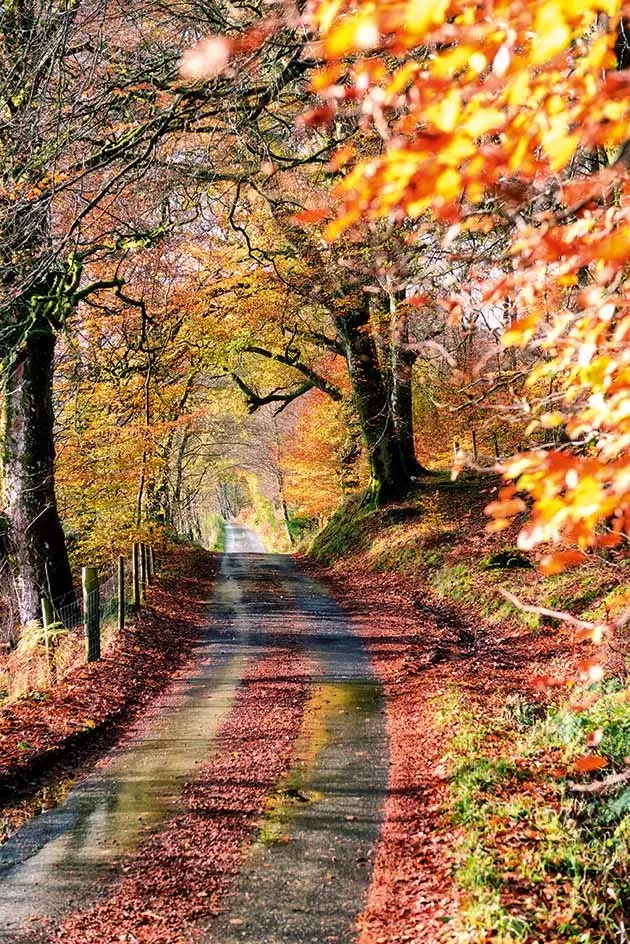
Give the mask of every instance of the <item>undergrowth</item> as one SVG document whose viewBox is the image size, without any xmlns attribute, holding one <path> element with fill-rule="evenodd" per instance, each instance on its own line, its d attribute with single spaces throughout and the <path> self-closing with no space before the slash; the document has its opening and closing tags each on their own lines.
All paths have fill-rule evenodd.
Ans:
<svg viewBox="0 0 630 944">
<path fill-rule="evenodd" d="M 360 557 L 362 566 L 376 573 L 390 571 L 418 577 L 440 598 L 462 605 L 492 624 L 510 625 L 529 632 L 543 630 L 549 622 L 548 618 L 517 609 L 501 595 L 501 588 L 511 591 L 525 602 L 554 610 L 565 610 L 588 619 L 605 619 L 630 603 L 630 559 L 621 555 L 613 562 L 595 558 L 583 567 L 550 577 L 543 577 L 537 572 L 534 561 L 514 545 L 514 534 L 489 536 L 485 533 L 483 509 L 492 496 L 495 480 L 491 477 L 476 476 L 454 482 L 432 478 L 408 502 L 376 509 L 363 506 L 359 497 L 352 498 L 341 507 L 310 543 L 309 554 L 326 566 Z"/>
<path fill-rule="evenodd" d="M 606 944 L 627 939 L 628 925 L 626 910 L 630 897 L 630 786 L 612 794 L 572 794 L 568 779 L 573 761 L 584 752 L 584 735 L 603 727 L 606 733 L 599 749 L 608 755 L 611 769 L 622 769 L 630 752 L 630 725 L 626 706 L 616 690 L 604 691 L 592 708 L 577 714 L 563 703 L 544 710 L 520 697 L 508 701 L 499 716 L 483 722 L 479 710 L 469 705 L 459 690 L 453 688 L 436 715 L 438 722 L 449 722 L 456 733 L 449 746 L 450 786 L 446 815 L 457 828 L 458 844 L 454 852 L 455 878 L 461 892 L 460 904 L 451 929 L 456 942 L 496 941 L 505 944 L 520 942 L 549 941 L 571 944 Z"/>
</svg>

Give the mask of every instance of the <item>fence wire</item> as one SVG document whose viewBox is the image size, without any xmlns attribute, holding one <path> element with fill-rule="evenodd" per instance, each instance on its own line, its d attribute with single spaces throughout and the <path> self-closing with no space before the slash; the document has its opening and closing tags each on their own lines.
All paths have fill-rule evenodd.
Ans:
<svg viewBox="0 0 630 944">
<path fill-rule="evenodd" d="M 119 595 L 118 565 L 116 564 L 109 573 L 99 576 L 98 589 L 91 590 L 87 597 L 90 604 L 94 603 L 97 597 L 101 625 L 105 625 L 118 619 Z M 54 622 L 61 624 L 68 631 L 84 630 L 85 616 L 85 604 L 82 591 L 66 594 L 51 601 Z M 124 558 L 124 609 L 126 617 L 131 611 L 134 603 L 133 584 L 133 563 L 131 559 Z"/>
</svg>

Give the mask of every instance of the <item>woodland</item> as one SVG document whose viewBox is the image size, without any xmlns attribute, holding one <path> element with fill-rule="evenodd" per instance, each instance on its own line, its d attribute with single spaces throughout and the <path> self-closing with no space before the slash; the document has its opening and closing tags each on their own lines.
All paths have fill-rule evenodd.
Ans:
<svg viewBox="0 0 630 944">
<path fill-rule="evenodd" d="M 361 942 L 624 942 L 630 932 L 630 580 L 630 295 L 630 8 L 619 0 L 313 0 L 304 5 L 278 0 L 6 0 L 0 10 L 0 592 L 1 778 L 37 744 L 29 723 L 56 725 L 55 685 L 65 685 L 61 663 L 52 675 L 42 629 L 42 598 L 51 601 L 63 636 L 62 607 L 79 605 L 81 567 L 108 569 L 138 541 L 212 582 L 214 570 L 194 555 L 224 550 L 226 521 L 256 528 L 269 551 L 297 555 L 357 617 L 387 696 L 395 781 L 425 784 L 429 814 L 398 796 L 386 816 L 410 838 L 403 853 L 393 825 L 386 826 Z M 178 655 L 169 656 L 167 576 L 142 639 L 155 635 L 155 666 L 132 654 L 119 687 L 159 690 L 163 659 L 182 660 L 192 644 L 192 628 L 176 631 Z M 422 659 L 405 643 L 389 661 L 370 634 L 377 624 L 395 640 L 419 636 Z M 85 680 L 88 718 L 119 709 L 94 691 Z M 421 835 L 448 834 L 450 853 L 413 843 Z M 180 941 L 161 924 L 153 937 L 133 925 L 133 941 Z M 98 940 L 79 924 L 59 941 Z M 8 812 L 5 838 L 31 814 Z"/>
</svg>

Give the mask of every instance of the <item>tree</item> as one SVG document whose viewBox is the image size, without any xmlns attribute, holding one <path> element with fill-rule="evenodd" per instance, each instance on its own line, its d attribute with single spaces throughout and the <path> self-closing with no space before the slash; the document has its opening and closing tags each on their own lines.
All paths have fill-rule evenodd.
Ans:
<svg viewBox="0 0 630 944">
<path fill-rule="evenodd" d="M 533 391 L 542 379 L 555 380 L 550 394 L 532 404 L 536 426 L 564 426 L 571 448 L 533 449 L 504 464 L 505 476 L 516 481 L 489 510 L 498 529 L 526 507 L 515 491 L 527 492 L 533 498 L 533 515 L 520 540 L 524 547 L 567 541 L 583 548 L 618 544 L 630 526 L 628 475 L 628 315 L 625 268 L 628 259 L 627 78 L 615 68 L 626 65 L 624 30 L 619 29 L 621 6 L 614 2 L 503 2 L 489 9 L 453 3 L 409 7 L 405 4 L 331 3 L 325 0 L 313 7 L 313 22 L 320 28 L 329 62 L 315 81 L 333 111 L 359 99 L 386 141 L 380 154 L 356 162 L 337 189 L 343 210 L 327 231 L 332 238 L 364 216 L 417 217 L 428 211 L 448 224 L 450 242 L 463 232 L 511 223 L 516 237 L 508 246 L 509 271 L 483 285 L 487 304 L 509 303 L 515 315 L 502 344 L 529 347 L 545 356 L 529 377 Z M 444 299 L 454 318 L 462 311 L 456 300 Z M 563 563 L 581 560 L 581 554 L 564 555 Z M 553 554 L 547 566 L 556 567 L 559 558 Z"/>
<path fill-rule="evenodd" d="M 233 138 L 239 122 L 251 120 L 284 87 L 305 70 L 290 48 L 257 58 L 260 69 L 244 68 L 238 81 L 217 81 L 211 86 L 182 86 L 176 75 L 183 34 L 194 30 L 200 13 L 186 4 L 175 15 L 158 3 L 130 9 L 103 4 L 53 2 L 44 6 L 29 1 L 5 3 L 0 18 L 0 98 L 6 118 L 0 136 L 3 156 L 0 207 L 0 315 L 1 319 L 0 360 L 3 387 L 2 472 L 7 544 L 15 578 L 21 619 L 25 622 L 38 616 L 41 594 L 55 598 L 72 592 L 72 581 L 54 488 L 55 453 L 52 432 L 51 383 L 55 341 L 80 300 L 106 285 L 87 286 L 84 274 L 87 262 L 119 255 L 147 240 L 153 241 L 171 228 L 172 220 L 161 196 L 176 176 L 182 155 L 206 146 L 210 133 L 216 143 L 223 135 Z M 204 27 L 220 26 L 237 34 L 247 29 L 240 11 L 206 10 L 201 14 Z M 133 188 L 145 200 L 138 217 L 119 213 Z M 159 201 L 144 183 L 154 168 L 160 169 Z M 189 202 L 180 192 L 179 208 Z"/>
</svg>

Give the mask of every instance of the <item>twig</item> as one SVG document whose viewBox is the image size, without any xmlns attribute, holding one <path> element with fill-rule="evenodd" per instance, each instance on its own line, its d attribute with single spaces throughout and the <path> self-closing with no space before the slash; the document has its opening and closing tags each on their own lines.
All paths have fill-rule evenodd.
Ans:
<svg viewBox="0 0 630 944">
<path fill-rule="evenodd" d="M 579 628 L 590 629 L 595 629 L 598 624 L 588 621 L 582 620 L 565 611 L 560 611 L 525 603 L 520 600 L 513 594 L 509 591 L 503 588 L 499 588 L 499 592 L 510 602 L 521 611 L 545 616 L 563 621 Z"/>
<path fill-rule="evenodd" d="M 568 781 L 568 787 L 571 792 L 595 794 L 604 793 L 617 788 L 622 784 L 630 780 L 630 766 L 626 770 L 609 776 L 604 779 L 585 784 L 579 784 L 572 781 Z"/>
</svg>

